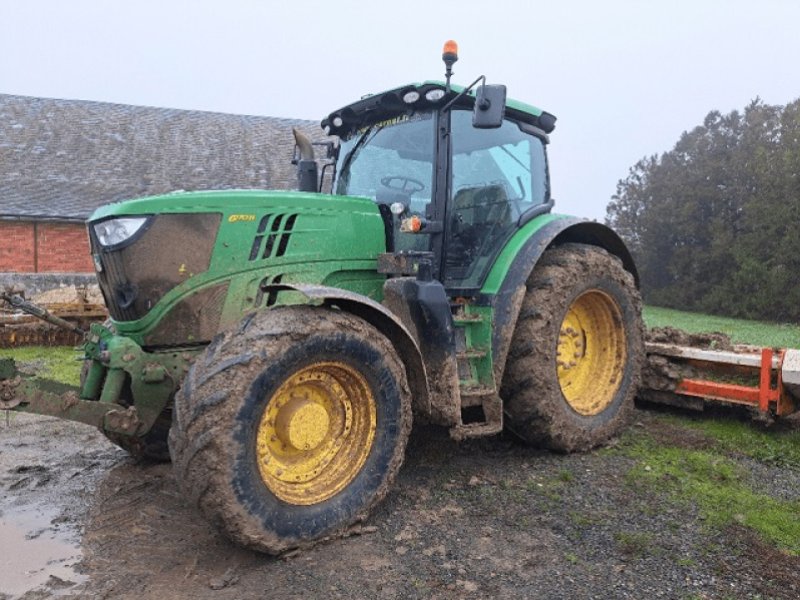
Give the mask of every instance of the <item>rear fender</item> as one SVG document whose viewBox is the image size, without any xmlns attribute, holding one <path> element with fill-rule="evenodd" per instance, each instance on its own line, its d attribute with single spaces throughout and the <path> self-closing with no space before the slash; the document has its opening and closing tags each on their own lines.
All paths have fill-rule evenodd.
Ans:
<svg viewBox="0 0 800 600">
<path fill-rule="evenodd" d="M 419 347 L 411 334 L 399 319 L 384 306 L 363 295 L 338 288 L 316 285 L 282 283 L 263 287 L 264 291 L 295 291 L 306 297 L 311 303 L 326 306 L 333 306 L 359 317 L 369 323 L 388 338 L 397 350 L 405 367 L 408 381 L 411 391 L 414 410 L 419 414 L 429 415 L 431 411 L 431 403 L 426 370 Z"/>
<path fill-rule="evenodd" d="M 532 221 L 533 231 L 516 253 L 496 289 L 483 289 L 487 293 L 493 293 L 494 325 L 492 336 L 492 349 L 494 358 L 494 372 L 496 381 L 501 381 L 510 344 L 524 296 L 526 282 L 541 257 L 548 248 L 567 243 L 581 243 L 601 247 L 621 260 L 625 269 L 633 275 L 638 288 L 639 278 L 632 256 L 621 238 L 610 228 L 602 224 L 573 217 L 564 217 L 549 221 L 537 228 Z"/>
</svg>

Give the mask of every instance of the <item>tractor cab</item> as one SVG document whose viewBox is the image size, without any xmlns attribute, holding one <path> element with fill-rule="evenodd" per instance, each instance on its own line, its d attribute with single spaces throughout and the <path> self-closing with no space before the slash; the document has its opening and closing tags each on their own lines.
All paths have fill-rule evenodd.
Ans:
<svg viewBox="0 0 800 600">
<path fill-rule="evenodd" d="M 547 134 L 554 129 L 555 117 L 532 106 L 506 99 L 504 86 L 475 86 L 481 78 L 466 88 L 435 81 L 412 84 L 367 97 L 330 114 L 321 124 L 327 133 L 339 136 L 342 141 L 338 153 L 332 191 L 338 195 L 370 197 L 378 204 L 387 224 L 387 251 L 396 256 L 401 274 L 413 274 L 418 267 L 410 257 L 421 256 L 430 261 L 433 277 L 441 281 L 450 292 L 467 293 L 479 290 L 499 251 L 520 226 L 551 209 L 546 153 Z"/>
</svg>

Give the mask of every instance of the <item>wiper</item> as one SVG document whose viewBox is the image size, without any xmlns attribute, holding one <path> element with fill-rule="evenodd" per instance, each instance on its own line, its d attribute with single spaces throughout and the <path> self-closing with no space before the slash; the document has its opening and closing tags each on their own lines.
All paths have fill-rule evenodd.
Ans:
<svg viewBox="0 0 800 600">
<path fill-rule="evenodd" d="M 531 169 L 529 165 L 525 165 L 519 158 L 512 153 L 504 146 L 498 146 L 500 150 L 504 151 L 508 155 L 524 169 L 530 173 Z"/>
<path fill-rule="evenodd" d="M 365 145 L 367 141 L 372 139 L 383 127 L 373 130 L 374 126 L 370 126 L 362 135 L 362 136 L 345 156 L 342 163 L 341 172 L 346 173 L 352 160 L 360 148 Z"/>
</svg>

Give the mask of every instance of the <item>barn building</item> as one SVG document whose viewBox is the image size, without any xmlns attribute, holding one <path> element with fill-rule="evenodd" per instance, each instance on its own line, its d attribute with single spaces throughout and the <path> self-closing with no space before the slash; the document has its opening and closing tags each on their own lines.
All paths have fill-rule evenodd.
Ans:
<svg viewBox="0 0 800 600">
<path fill-rule="evenodd" d="M 318 141 L 324 137 L 317 122 L 311 121 L 135 106 L 89 101 L 50 99 L 0 94 L 0 285 L 22 280 L 39 290 L 43 281 L 85 280 L 93 271 L 84 222 L 97 207 L 110 202 L 179 190 L 228 189 L 291 189 L 296 187 L 296 173 L 291 161 L 294 145 L 291 129 L 296 126 Z"/>
</svg>

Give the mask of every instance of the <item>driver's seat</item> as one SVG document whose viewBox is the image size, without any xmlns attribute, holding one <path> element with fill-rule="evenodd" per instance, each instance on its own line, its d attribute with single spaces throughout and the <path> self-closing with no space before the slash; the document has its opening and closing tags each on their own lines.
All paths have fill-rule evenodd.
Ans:
<svg viewBox="0 0 800 600">
<path fill-rule="evenodd" d="M 453 200 L 453 213 L 451 217 L 452 231 L 447 252 L 448 272 L 453 279 L 467 279 L 476 261 L 482 256 L 487 256 L 491 254 L 495 246 L 512 224 L 511 212 L 505 187 L 498 184 L 476 187 L 465 187 L 458 190 Z"/>
<path fill-rule="evenodd" d="M 504 186 L 499 184 L 493 184 L 488 186 L 476 187 L 466 187 L 458 190 L 453 201 L 454 212 L 460 223 L 472 225 L 486 225 L 492 229 L 496 228 L 504 229 L 511 224 L 511 213 L 507 194 Z"/>
</svg>

